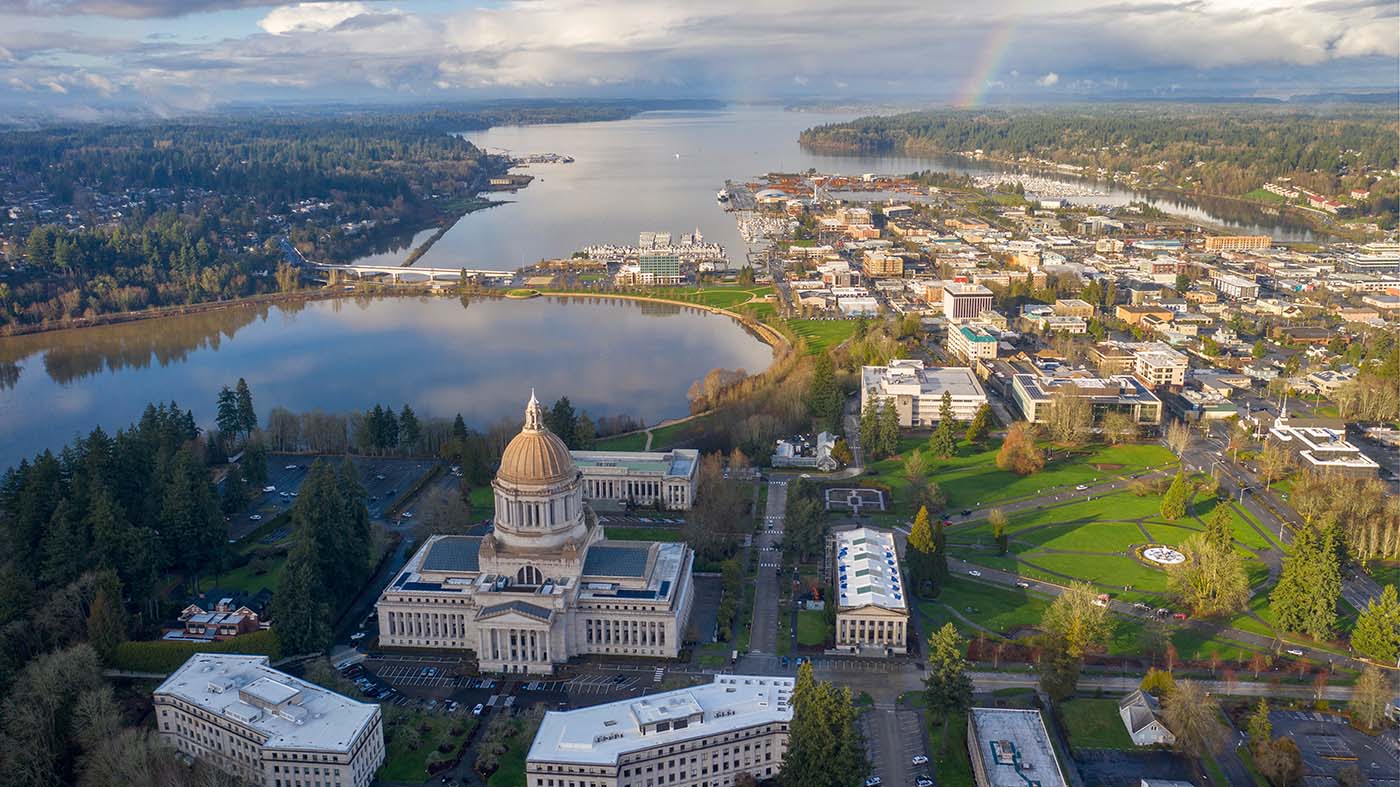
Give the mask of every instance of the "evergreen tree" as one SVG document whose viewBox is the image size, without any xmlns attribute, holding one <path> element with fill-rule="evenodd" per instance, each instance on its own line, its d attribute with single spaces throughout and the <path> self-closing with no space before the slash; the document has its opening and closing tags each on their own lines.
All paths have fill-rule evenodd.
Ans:
<svg viewBox="0 0 1400 787">
<path fill-rule="evenodd" d="M 879 456 L 891 456 L 897 453 L 898 447 L 898 434 L 899 426 L 898 415 L 893 397 L 884 400 L 884 406 L 881 410 L 878 425 Z"/>
<path fill-rule="evenodd" d="M 1330 534 L 1321 536 L 1308 527 L 1301 527 L 1296 532 L 1292 552 L 1284 558 L 1280 579 L 1269 597 L 1279 625 L 1283 630 L 1304 633 L 1316 639 L 1329 638 L 1336 624 L 1336 606 L 1341 590 L 1340 572 Z"/>
<path fill-rule="evenodd" d="M 881 408 L 879 400 L 869 401 L 861 414 L 859 422 L 859 439 L 868 461 L 873 460 L 879 456 L 879 415 Z"/>
<path fill-rule="evenodd" d="M 823 352 L 818 354 L 807 394 L 807 406 L 816 431 L 839 431 L 842 402 L 841 394 L 836 383 L 833 363 L 829 354 Z"/>
<path fill-rule="evenodd" d="M 940 719 L 942 728 L 941 751 L 947 753 L 949 729 L 957 715 L 965 712 L 971 707 L 973 688 L 971 679 L 966 670 L 965 652 L 966 644 L 952 623 L 948 623 L 931 635 L 928 642 L 928 672 L 924 682 L 925 709 Z"/>
<path fill-rule="evenodd" d="M 1233 544 L 1232 521 L 1229 505 L 1225 500 L 1219 500 L 1205 526 L 1204 537 L 1206 542 L 1219 549 L 1230 550 Z"/>
<path fill-rule="evenodd" d="M 242 432 L 237 399 L 235 394 L 229 387 L 225 386 L 220 389 L 217 400 L 216 425 L 219 430 L 221 438 L 226 442 L 233 440 Z"/>
<path fill-rule="evenodd" d="M 965 440 L 972 445 L 982 445 L 987 438 L 991 425 L 991 408 L 987 403 L 983 403 L 977 410 L 965 433 Z"/>
<path fill-rule="evenodd" d="M 578 417 L 575 429 L 575 437 L 579 450 L 591 450 L 596 447 L 597 433 L 597 427 L 595 423 L 587 413 L 583 412 Z"/>
<path fill-rule="evenodd" d="M 421 425 L 416 415 L 409 405 L 405 403 L 401 411 L 398 422 L 399 426 L 399 443 L 410 452 L 416 449 L 421 438 Z"/>
<path fill-rule="evenodd" d="M 90 605 L 86 623 L 88 640 L 104 662 L 110 662 L 118 644 L 126 640 L 127 636 L 126 614 L 123 605 L 120 582 L 115 573 L 108 571 L 98 575 L 93 599 Z"/>
<path fill-rule="evenodd" d="M 1388 665 L 1395 664 L 1400 652 L 1400 602 L 1397 598 L 1396 585 L 1385 585 L 1380 596 L 1369 601 L 1359 614 L 1351 636 L 1351 644 L 1356 651 Z"/>
<path fill-rule="evenodd" d="M 233 465 L 226 475 L 221 489 L 220 506 L 223 513 L 227 515 L 231 515 L 241 510 L 248 500 L 248 488 L 239 465 Z"/>
<path fill-rule="evenodd" d="M 1170 486 L 1162 499 L 1160 508 L 1163 519 L 1172 520 L 1181 518 L 1186 512 L 1188 493 L 1188 484 L 1184 470 L 1179 470 Z"/>
<path fill-rule="evenodd" d="M 463 440 L 467 437 L 468 430 L 461 414 L 457 413 L 454 419 L 451 430 L 451 434 L 454 439 Z"/>
<path fill-rule="evenodd" d="M 66 498 L 60 500 L 50 520 L 49 525 L 43 537 L 41 580 L 48 584 L 59 586 L 65 585 L 76 579 L 85 564 L 90 545 L 89 532 L 85 522 L 79 518 L 74 505 Z"/>
<path fill-rule="evenodd" d="M 934 529 L 934 548 L 932 558 L 932 573 L 934 580 L 936 593 L 940 592 L 949 575 L 947 556 L 946 536 L 944 520 L 940 518 Z"/>
<path fill-rule="evenodd" d="M 268 483 L 268 460 L 266 447 L 260 439 L 253 439 L 248 442 L 244 449 L 241 465 L 243 478 L 250 486 L 260 489 Z"/>
<path fill-rule="evenodd" d="M 257 430 L 258 422 L 249 386 L 244 378 L 240 377 L 237 382 L 235 392 L 238 426 L 241 434 L 248 435 Z"/>
<path fill-rule="evenodd" d="M 1272 726 L 1269 716 L 1270 708 L 1267 699 L 1261 698 L 1247 720 L 1247 732 L 1251 749 L 1257 752 L 1263 747 L 1268 745 L 1272 738 Z"/>
<path fill-rule="evenodd" d="M 326 596 L 327 590 L 316 582 L 316 558 L 309 552 L 309 542 L 300 542 L 293 549 L 284 567 L 280 584 L 273 599 L 274 619 L 280 650 L 283 655 L 298 655 L 320 652 L 329 645 L 331 637 L 329 618 L 331 613 L 327 604 L 320 600 Z"/>
<path fill-rule="evenodd" d="M 577 448 L 576 427 L 576 414 L 568 397 L 560 397 L 545 416 L 546 425 L 550 431 L 560 438 L 568 448 L 573 449 Z"/>
<path fill-rule="evenodd" d="M 906 554 L 915 586 L 921 590 L 925 581 L 932 583 L 932 557 L 934 549 L 933 535 L 927 508 L 921 506 L 912 525 L 908 539 Z"/>
<path fill-rule="evenodd" d="M 930 451 L 934 456 L 945 459 L 952 457 L 956 451 L 956 423 L 954 419 L 950 392 L 945 391 L 941 403 L 939 421 L 930 439 Z"/>
<path fill-rule="evenodd" d="M 849 689 L 838 689 L 829 683 L 815 682 L 809 661 L 800 667 L 790 702 L 793 712 L 788 749 L 779 771 L 778 782 L 783 787 L 845 787 L 861 783 L 870 771 L 863 738 L 856 724 L 856 715 Z"/>
</svg>

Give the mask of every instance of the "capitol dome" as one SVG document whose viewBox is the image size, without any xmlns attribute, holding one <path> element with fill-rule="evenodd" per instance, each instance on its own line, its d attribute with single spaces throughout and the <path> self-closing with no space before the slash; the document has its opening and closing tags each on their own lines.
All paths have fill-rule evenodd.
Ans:
<svg viewBox="0 0 1400 787">
<path fill-rule="evenodd" d="M 525 422 L 522 431 L 510 441 L 502 454 L 496 479 L 517 486 L 546 486 L 573 480 L 578 473 L 569 451 L 563 441 L 545 426 L 543 409 L 532 392 L 525 413 Z"/>
</svg>

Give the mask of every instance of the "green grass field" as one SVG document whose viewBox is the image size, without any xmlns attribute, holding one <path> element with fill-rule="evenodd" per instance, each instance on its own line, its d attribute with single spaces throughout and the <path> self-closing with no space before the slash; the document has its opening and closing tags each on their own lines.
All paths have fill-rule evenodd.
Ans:
<svg viewBox="0 0 1400 787">
<path fill-rule="evenodd" d="M 1061 703 L 1058 707 L 1072 747 L 1077 748 L 1126 750 L 1135 748 L 1119 714 L 1118 701 L 1114 699 L 1099 699 L 1080 697 Z"/>
<path fill-rule="evenodd" d="M 1060 525 L 1047 526 L 1013 535 L 1012 551 L 1029 550 L 1036 547 L 1016 544 L 1022 542 L 1041 547 L 1061 550 L 1126 551 L 1134 545 L 1144 544 L 1147 540 L 1135 524 L 1111 522 L 1092 522 L 1084 524 L 1071 522 Z"/>
<path fill-rule="evenodd" d="M 527 754 L 532 742 L 532 737 L 518 732 L 509 739 L 508 749 L 500 758 L 499 767 L 486 781 L 487 787 L 517 787 L 526 784 L 525 770 Z"/>
<path fill-rule="evenodd" d="M 681 288 L 655 288 L 639 293 L 646 296 L 727 309 L 752 301 L 761 300 L 773 291 L 771 286 L 742 287 L 736 286 L 710 285 L 702 288 L 695 287 Z"/>
<path fill-rule="evenodd" d="M 856 320 L 821 320 L 794 318 L 787 321 L 789 328 L 807 342 L 808 353 L 814 355 L 841 344 L 854 334 L 858 324 Z"/>
<path fill-rule="evenodd" d="M 409 750 L 404 735 L 391 733 L 386 743 L 385 760 L 377 775 L 380 781 L 400 781 L 421 782 L 429 777 L 425 766 L 436 751 L 437 745 L 445 741 L 458 747 L 474 727 L 475 719 L 450 719 L 445 717 L 420 714 L 411 720 L 406 720 L 401 724 L 427 724 L 430 730 L 420 733 L 420 744 L 416 750 Z M 457 736 L 448 735 L 453 725 L 460 725 L 462 732 Z"/>
<path fill-rule="evenodd" d="M 271 590 L 275 590 L 279 582 L 282 568 L 287 560 L 284 554 L 265 561 L 254 561 L 244 566 L 224 573 L 217 577 L 212 575 L 201 577 L 199 584 L 201 591 L 206 591 L 214 587 L 251 594 L 255 594 L 265 587 Z"/>
<path fill-rule="evenodd" d="M 800 610 L 797 614 L 797 640 L 799 645 L 808 647 L 819 646 L 826 642 L 828 630 L 825 612 L 816 610 Z"/>
<path fill-rule="evenodd" d="M 921 608 L 946 605 L 965 617 L 1002 634 L 1008 633 L 1017 627 L 1038 625 L 1049 605 L 1048 599 L 1017 589 L 1008 589 L 986 584 L 958 575 L 952 575 L 948 580 L 937 599 L 920 603 Z"/>
<path fill-rule="evenodd" d="M 1391 563 L 1373 562 L 1367 569 L 1367 573 L 1379 584 L 1383 586 L 1388 584 L 1400 587 L 1400 563 Z"/>
<path fill-rule="evenodd" d="M 473 515 L 480 517 L 494 512 L 494 490 L 487 484 L 470 489 L 469 500 Z"/>
<path fill-rule="evenodd" d="M 1241 195 L 1241 198 L 1261 201 L 1276 204 L 1282 204 L 1288 201 L 1284 196 L 1267 191 L 1262 188 L 1257 188 Z"/>
</svg>

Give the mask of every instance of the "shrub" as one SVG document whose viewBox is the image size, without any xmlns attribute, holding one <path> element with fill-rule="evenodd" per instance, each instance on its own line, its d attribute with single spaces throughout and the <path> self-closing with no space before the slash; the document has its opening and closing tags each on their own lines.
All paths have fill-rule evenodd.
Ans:
<svg viewBox="0 0 1400 787">
<path fill-rule="evenodd" d="M 235 653 L 274 656 L 278 653 L 278 642 L 274 630 L 269 629 L 246 634 L 232 639 L 214 642 L 185 642 L 160 640 L 123 642 L 118 645 L 111 662 L 113 668 L 138 672 L 168 673 L 175 670 L 193 655 L 200 652 Z"/>
</svg>

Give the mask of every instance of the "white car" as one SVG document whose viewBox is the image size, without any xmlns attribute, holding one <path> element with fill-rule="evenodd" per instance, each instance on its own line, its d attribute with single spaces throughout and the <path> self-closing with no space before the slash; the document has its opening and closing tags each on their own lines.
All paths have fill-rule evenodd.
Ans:
<svg viewBox="0 0 1400 787">
<path fill-rule="evenodd" d="M 1288 654 L 1295 657 L 1302 657 L 1306 654 L 1300 649 L 1295 648 L 1291 648 L 1284 651 Z"/>
<path fill-rule="evenodd" d="M 912 758 L 911 762 L 915 766 L 920 766 L 925 765 L 929 763 L 929 758 L 924 755 L 917 755 Z"/>
<path fill-rule="evenodd" d="M 254 521 L 260 521 L 264 518 L 259 514 L 252 514 L 249 516 L 249 520 Z"/>
<path fill-rule="evenodd" d="M 263 488 L 263 492 L 266 493 L 276 492 L 277 490 L 274 485 L 268 485 Z"/>
<path fill-rule="evenodd" d="M 366 632 L 361 631 L 355 633 L 351 635 L 350 639 L 353 641 L 358 641 L 366 637 Z"/>
<path fill-rule="evenodd" d="M 869 776 L 864 783 L 865 787 L 879 787 L 882 783 L 881 777 L 877 776 Z"/>
<path fill-rule="evenodd" d="M 981 572 L 975 569 L 971 569 L 967 572 L 969 576 L 978 577 L 982 576 Z"/>
<path fill-rule="evenodd" d="M 1079 484 L 1074 488 L 1078 491 L 1086 491 L 1089 487 L 1084 484 Z"/>
<path fill-rule="evenodd" d="M 405 511 L 401 514 L 402 518 L 409 519 L 413 518 L 412 512 Z"/>
<path fill-rule="evenodd" d="M 285 470 L 295 470 L 297 469 L 297 465 L 293 464 L 289 464 L 284 467 Z"/>
<path fill-rule="evenodd" d="M 1016 581 L 1016 586 L 1020 588 L 1027 589 L 1031 586 L 1027 581 Z"/>
<path fill-rule="evenodd" d="M 484 704 L 478 703 L 473 707 L 472 714 L 475 716 L 480 716 L 484 709 Z"/>
</svg>

